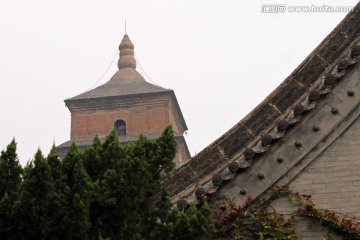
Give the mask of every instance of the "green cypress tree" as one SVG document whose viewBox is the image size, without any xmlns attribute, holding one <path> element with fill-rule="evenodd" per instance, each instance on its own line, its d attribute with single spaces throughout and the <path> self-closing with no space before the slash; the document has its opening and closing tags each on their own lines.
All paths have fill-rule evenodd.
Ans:
<svg viewBox="0 0 360 240">
<path fill-rule="evenodd" d="M 16 222 L 14 219 L 14 213 L 13 211 L 15 202 L 18 201 L 20 186 L 21 188 L 23 170 L 18 160 L 16 149 L 16 143 L 14 139 L 10 143 L 6 148 L 6 150 L 1 151 L 0 158 L 0 239 L 15 239 L 13 236 L 14 230 L 14 226 Z"/>
<path fill-rule="evenodd" d="M 12 202 L 7 192 L 0 201 L 0 239 L 14 239 L 13 236 L 13 230 L 14 226 L 13 219 L 13 200 Z"/>
<path fill-rule="evenodd" d="M 176 152 L 176 145 L 172 130 L 169 126 L 158 140 L 150 140 L 141 135 L 137 143 L 129 143 L 121 148 L 115 131 L 110 133 L 102 145 L 96 136 L 92 145 L 82 154 L 73 143 L 62 163 L 60 180 L 54 195 L 57 196 L 60 204 L 59 209 L 55 217 L 57 224 L 58 235 L 56 239 L 129 239 L 180 239 L 180 229 L 187 232 L 188 239 L 200 239 L 205 236 L 209 228 L 206 219 L 207 213 L 200 210 L 193 209 L 187 214 L 177 212 L 171 203 L 168 195 L 161 185 L 174 168 L 173 160 Z M 191 224 L 203 229 L 197 235 Z M 206 222 L 205 226 L 201 226 L 201 221 Z M 89 173 L 92 182 L 86 173 L 85 169 Z"/>
<path fill-rule="evenodd" d="M 65 235 L 66 229 L 67 224 L 64 224 L 63 219 L 65 215 L 66 210 L 67 202 L 66 196 L 64 192 L 66 185 L 63 181 L 62 162 L 60 158 L 56 149 L 55 145 L 53 145 L 47 157 L 48 165 L 49 165 L 54 182 L 54 191 L 52 195 L 52 217 L 50 223 L 50 228 L 52 232 L 52 236 L 48 239 L 63 239 Z"/>
<path fill-rule="evenodd" d="M 211 211 L 209 207 L 206 203 L 202 206 L 198 207 L 193 204 L 185 211 L 181 213 L 181 214 L 174 218 L 173 222 L 175 223 L 173 232 L 174 236 L 174 240 L 187 240 L 192 239 L 201 240 L 210 238 L 210 233 L 213 227 L 211 217 L 210 219 Z"/>
<path fill-rule="evenodd" d="M 115 130 L 113 130 L 106 138 L 104 142 L 101 146 L 100 154 L 100 158 L 101 166 L 102 166 L 101 171 L 99 174 L 100 176 L 104 175 L 107 169 L 111 169 L 115 167 L 119 162 L 119 161 L 123 155 L 124 155 L 123 150 L 119 143 L 118 136 Z"/>
<path fill-rule="evenodd" d="M 102 145 L 96 136 L 92 145 L 82 154 L 73 142 L 63 161 L 58 158 L 55 146 L 53 146 L 47 158 L 43 157 L 40 150 L 36 153 L 35 158 L 24 168 L 24 182 L 20 176 L 23 172 L 16 155 L 16 145 L 14 139 L 9 145 L 6 150 L 1 152 L 0 161 L 0 210 L 0 239 L 51 239 L 56 240 L 85 239 L 173 239 L 178 240 L 205 239 L 211 229 L 210 212 L 206 205 L 198 210 L 194 205 L 186 212 L 179 213 L 173 206 L 167 193 L 162 187 L 162 183 L 174 169 L 173 159 L 176 152 L 176 144 L 173 133 L 172 128 L 168 126 L 159 139 L 150 140 L 141 135 L 137 143 L 129 143 L 121 148 L 115 131 L 111 132 Z"/>
<path fill-rule="evenodd" d="M 16 152 L 16 143 L 14 138 L 7 147 L 5 151 L 1 151 L 0 162 L 0 199 L 7 193 L 12 200 L 17 197 L 12 195 L 17 195 L 22 180 L 21 176 L 23 172 L 23 170 L 19 162 Z"/>
<path fill-rule="evenodd" d="M 164 179 L 168 178 L 170 173 L 174 170 L 175 166 L 173 162 L 176 152 L 176 143 L 173 130 L 171 126 L 170 126 L 165 129 L 163 133 L 156 141 L 156 151 L 152 158 L 150 158 L 151 162 L 150 162 L 153 173 L 160 183 L 165 180 Z M 160 172 L 163 174 L 159 177 L 157 176 Z"/>
<path fill-rule="evenodd" d="M 24 180 L 19 201 L 16 207 L 15 213 L 17 218 L 17 238 L 22 239 L 49 239 L 52 235 L 51 223 L 54 209 L 52 199 L 53 201 L 54 185 L 50 168 L 47 161 L 44 157 L 39 149 L 37 152 L 33 161 L 29 163 L 24 175 Z"/>
<path fill-rule="evenodd" d="M 84 166 L 88 174 L 92 181 L 93 187 L 91 198 L 92 200 L 90 204 L 90 222 L 91 226 L 89 230 L 89 235 L 90 239 L 97 239 L 95 240 L 101 239 L 100 226 L 99 218 L 101 214 L 100 204 L 98 199 L 99 187 L 99 178 L 102 178 L 105 170 L 109 167 L 107 161 L 104 161 L 104 158 L 101 157 L 102 151 L 102 146 L 99 137 L 96 135 L 93 141 L 92 145 L 88 146 L 85 150 L 83 156 Z"/>
<path fill-rule="evenodd" d="M 107 167 L 106 161 L 102 161 L 101 154 L 101 143 L 99 137 L 96 135 L 91 145 L 86 148 L 84 152 L 84 166 L 89 176 L 92 180 L 92 181 L 96 181 L 104 172 Z"/>
<path fill-rule="evenodd" d="M 60 234 L 62 235 L 62 239 L 69 240 L 74 240 L 79 239 L 84 240 L 88 239 L 88 231 L 90 227 L 89 216 L 89 212 L 91 192 L 91 184 L 90 179 L 83 165 L 82 155 L 74 142 L 72 144 L 62 163 L 62 173 L 61 180 L 62 188 L 61 190 L 62 194 L 65 198 L 65 202 L 62 211 L 62 221 L 59 227 Z"/>
<path fill-rule="evenodd" d="M 59 180 L 61 175 L 61 162 L 55 146 L 53 143 L 51 150 L 47 157 L 47 161 L 51 171 L 51 174 L 54 180 L 55 181 Z"/>
<path fill-rule="evenodd" d="M 98 207 L 102 211 L 99 215 L 98 222 L 100 222 L 101 236 L 113 239 L 150 239 L 151 232 L 158 228 L 159 222 L 167 220 L 172 213 L 172 206 L 168 197 L 164 192 L 161 186 L 162 182 L 166 179 L 174 168 L 173 160 L 176 152 L 176 144 L 173 133 L 172 128 L 168 126 L 158 140 L 150 140 L 141 135 L 138 142 L 134 144 L 129 143 L 120 149 L 115 131 L 111 133 L 102 146 L 102 161 L 106 161 L 110 158 L 112 163 L 109 168 L 105 171 L 99 182 Z M 160 229 L 168 229 L 170 232 L 175 230 L 166 226 Z"/>
</svg>

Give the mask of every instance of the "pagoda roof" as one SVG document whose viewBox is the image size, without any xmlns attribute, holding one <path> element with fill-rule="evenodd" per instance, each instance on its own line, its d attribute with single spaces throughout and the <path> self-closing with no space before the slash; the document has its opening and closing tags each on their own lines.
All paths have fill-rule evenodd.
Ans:
<svg viewBox="0 0 360 240">
<path fill-rule="evenodd" d="M 128 68 L 118 70 L 113 77 L 106 83 L 94 89 L 81 94 L 72 98 L 65 100 L 66 101 L 78 100 L 83 99 L 89 99 L 107 97 L 123 96 L 132 95 L 153 93 L 164 92 L 168 92 L 173 90 L 163 88 L 149 83 L 145 81 L 143 77 L 134 69 Z"/>
<path fill-rule="evenodd" d="M 143 77 L 136 69 L 136 61 L 134 57 L 134 46 L 127 34 L 125 34 L 119 47 L 120 53 L 120 57 L 118 63 L 119 70 L 115 73 L 109 81 L 102 85 L 94 89 L 90 90 L 71 98 L 65 100 L 65 103 L 80 100 L 109 97 L 113 97 L 133 95 L 146 94 L 156 93 L 163 92 L 169 92 L 173 90 L 169 89 L 166 89 L 162 87 L 152 84 L 146 81 Z"/>
</svg>

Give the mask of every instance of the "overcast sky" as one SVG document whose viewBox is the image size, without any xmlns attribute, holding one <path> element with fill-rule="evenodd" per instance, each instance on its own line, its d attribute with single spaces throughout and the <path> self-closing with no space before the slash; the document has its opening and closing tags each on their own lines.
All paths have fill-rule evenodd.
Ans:
<svg viewBox="0 0 360 240">
<path fill-rule="evenodd" d="M 353 6 L 358 2 L 354 0 L 327 0 L 297 1 L 265 0 L 224 0 L 104 1 L 2 1 L 0 3 L 0 137 L 0 149 L 4 149 L 14 136 L 17 142 L 20 161 L 24 164 L 31 159 L 39 146 L 47 154 L 54 141 L 58 145 L 70 139 L 70 114 L 63 101 L 89 89 L 97 82 L 98 86 L 108 81 L 117 69 L 117 57 L 104 77 L 98 81 L 112 61 L 124 33 L 124 22 L 127 21 L 127 32 L 135 46 L 135 53 L 150 79 L 160 86 L 174 90 L 189 129 L 186 139 L 192 155 L 200 151 L 237 123 L 280 84 L 348 13 L 310 12 L 290 13 L 287 8 L 284 13 L 261 13 L 263 4 L 286 4 L 290 6 Z"/>
</svg>

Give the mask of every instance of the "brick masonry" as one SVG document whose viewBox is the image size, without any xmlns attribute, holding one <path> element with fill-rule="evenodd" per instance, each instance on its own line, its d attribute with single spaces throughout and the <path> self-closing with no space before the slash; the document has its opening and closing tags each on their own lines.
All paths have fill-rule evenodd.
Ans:
<svg viewBox="0 0 360 240">
<path fill-rule="evenodd" d="M 116 120 L 121 119 L 125 121 L 126 125 L 126 132 L 127 136 L 137 136 L 141 134 L 150 137 L 161 134 L 168 125 L 172 125 L 175 135 L 180 137 L 184 133 L 184 127 L 179 119 L 175 101 L 175 96 L 171 92 L 163 94 L 155 94 L 135 96 L 123 99 L 102 99 L 97 101 L 89 100 L 79 102 L 75 101 L 68 104 L 69 109 L 71 112 L 71 141 L 91 141 L 96 134 L 101 138 L 107 136 L 114 128 L 114 124 Z M 185 140 L 181 137 L 176 138 L 178 144 L 177 153 L 174 162 L 186 162 L 190 157 L 190 155 Z"/>
<path fill-rule="evenodd" d="M 139 99 L 135 102 L 113 108 L 103 108 L 99 105 L 89 109 L 75 110 L 77 111 L 71 110 L 71 119 L 71 140 L 88 139 L 93 138 L 94 134 L 98 134 L 100 137 L 107 136 L 114 127 L 115 120 L 121 119 L 126 122 L 127 134 L 132 135 L 161 133 L 168 125 L 172 125 L 176 134 L 183 134 L 179 130 L 178 124 L 173 116 L 174 112 L 171 106 L 171 95 L 163 95 L 161 96 L 154 96 L 150 99 L 141 100 Z"/>
<path fill-rule="evenodd" d="M 339 212 L 346 215 L 352 215 L 360 217 L 360 119 L 358 118 L 346 132 L 341 136 L 324 152 L 301 173 L 290 185 L 294 190 L 306 193 L 312 194 L 314 202 L 321 208 L 332 210 Z"/>
<path fill-rule="evenodd" d="M 332 232 L 315 220 L 310 219 L 297 216 L 294 219 L 294 221 L 296 226 L 295 231 L 297 235 L 300 239 L 309 240 L 319 240 L 324 239 L 326 233 L 330 231 L 331 240 L 341 240 L 343 237 L 334 232 Z M 272 202 L 270 208 L 269 206 L 269 211 L 276 209 L 277 212 L 281 212 L 285 218 L 291 217 L 292 213 L 295 212 L 298 206 L 290 202 L 287 197 L 283 197 Z"/>
<path fill-rule="evenodd" d="M 318 208 L 332 210 L 344 216 L 354 216 L 360 219 L 360 119 L 358 119 L 316 159 L 299 174 L 289 185 L 292 190 L 298 192 L 312 195 L 312 199 Z M 297 218 L 296 223 L 298 235 L 304 239 L 321 239 L 326 229 L 320 224 L 308 219 Z M 291 205 L 287 199 L 279 199 L 271 205 L 279 212 L 287 214 L 294 211 L 294 206 Z M 342 239 L 332 232 L 333 239 Z"/>
</svg>

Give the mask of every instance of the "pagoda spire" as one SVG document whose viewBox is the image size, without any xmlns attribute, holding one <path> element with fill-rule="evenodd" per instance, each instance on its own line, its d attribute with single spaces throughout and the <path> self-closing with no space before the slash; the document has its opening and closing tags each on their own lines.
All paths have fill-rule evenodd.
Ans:
<svg viewBox="0 0 360 240">
<path fill-rule="evenodd" d="M 125 68 L 129 68 L 136 69 L 136 61 L 134 57 L 134 46 L 129 37 L 127 34 L 125 34 L 119 46 L 120 54 L 120 58 L 118 62 L 118 66 L 119 70 Z"/>
</svg>

